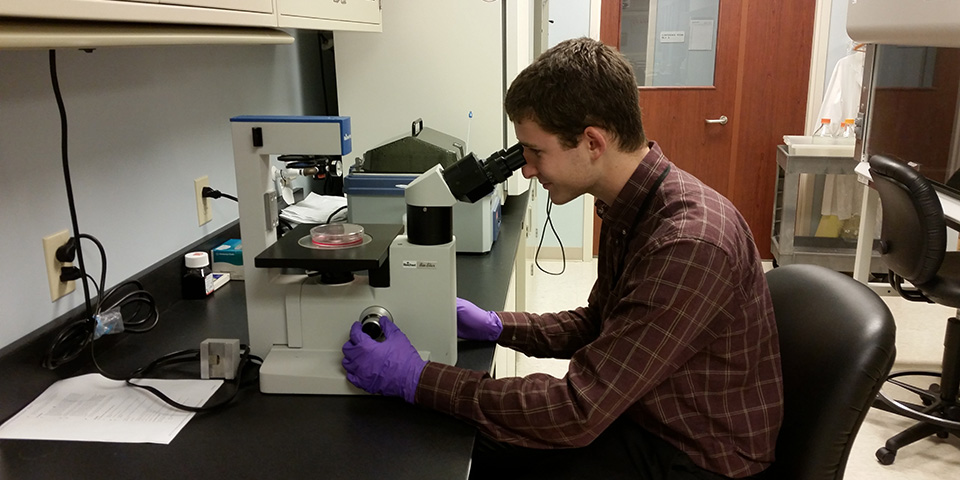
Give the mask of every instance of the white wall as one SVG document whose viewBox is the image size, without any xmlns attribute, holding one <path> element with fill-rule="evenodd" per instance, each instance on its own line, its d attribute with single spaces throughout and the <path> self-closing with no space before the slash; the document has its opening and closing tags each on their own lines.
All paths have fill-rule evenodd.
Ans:
<svg viewBox="0 0 960 480">
<path fill-rule="evenodd" d="M 384 27 L 382 33 L 335 32 L 339 114 L 350 116 L 354 151 L 348 164 L 368 150 L 411 134 L 411 122 L 421 117 L 425 126 L 465 141 L 468 149 L 482 158 L 504 147 L 503 85 L 502 4 L 493 1 L 453 2 L 442 0 L 409 0 L 402 2 L 384 2 L 382 14 Z"/>
<path fill-rule="evenodd" d="M 235 204 L 225 199 L 213 202 L 214 221 L 198 228 L 192 180 L 207 174 L 214 189 L 236 193 L 229 117 L 241 114 L 302 114 L 303 110 L 297 45 L 284 46 L 207 46 L 98 49 L 91 53 L 65 49 L 57 52 L 59 81 L 64 98 L 68 121 L 70 165 L 81 231 L 101 239 L 108 254 L 108 286 L 122 280 L 238 218 Z M 71 227 L 61 166 L 59 114 L 51 86 L 47 50 L 0 51 L 0 304 L 0 349 L 84 302 L 81 288 L 56 302 L 50 301 L 40 238 Z M 89 270 L 99 278 L 99 262 L 95 247 L 87 243 L 84 258 Z M 316 37 L 301 42 L 308 51 Z"/>
</svg>

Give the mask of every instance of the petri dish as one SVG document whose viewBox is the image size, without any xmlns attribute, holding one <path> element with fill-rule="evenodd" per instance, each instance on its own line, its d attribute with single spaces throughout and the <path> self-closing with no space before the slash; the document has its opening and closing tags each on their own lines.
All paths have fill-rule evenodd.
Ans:
<svg viewBox="0 0 960 480">
<path fill-rule="evenodd" d="M 342 224 L 332 224 L 322 225 L 311 228 L 310 233 L 310 237 L 313 245 L 323 248 L 343 248 L 350 247 L 362 244 L 364 240 L 364 230 L 362 226 L 355 224 L 344 223 Z"/>
</svg>

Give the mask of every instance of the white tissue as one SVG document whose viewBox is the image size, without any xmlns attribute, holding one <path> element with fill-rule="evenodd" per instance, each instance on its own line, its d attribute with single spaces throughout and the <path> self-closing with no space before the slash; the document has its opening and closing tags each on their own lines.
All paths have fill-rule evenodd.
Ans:
<svg viewBox="0 0 960 480">
<path fill-rule="evenodd" d="M 346 220 L 347 216 L 347 201 L 346 197 L 320 195 L 312 192 L 301 201 L 285 208 L 281 211 L 280 216 L 283 219 L 297 224 L 308 223 L 326 223 L 332 214 L 334 214 L 330 222 L 341 222 Z"/>
</svg>

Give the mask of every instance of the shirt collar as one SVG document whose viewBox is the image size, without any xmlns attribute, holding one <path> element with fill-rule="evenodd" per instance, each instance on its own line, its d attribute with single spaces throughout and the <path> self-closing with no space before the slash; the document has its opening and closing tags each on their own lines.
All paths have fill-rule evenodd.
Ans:
<svg viewBox="0 0 960 480">
<path fill-rule="evenodd" d="M 597 199 L 595 205 L 604 225 L 611 229 L 610 231 L 626 235 L 630 230 L 635 221 L 640 208 L 661 173 L 669 166 L 669 162 L 664 155 L 656 142 L 649 142 L 650 149 L 635 170 L 614 201 L 612 205 L 608 205 L 601 200 Z"/>
</svg>

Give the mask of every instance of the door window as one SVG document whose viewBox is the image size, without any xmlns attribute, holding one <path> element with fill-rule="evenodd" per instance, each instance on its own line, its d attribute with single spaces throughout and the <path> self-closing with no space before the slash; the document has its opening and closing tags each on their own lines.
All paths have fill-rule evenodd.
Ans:
<svg viewBox="0 0 960 480">
<path fill-rule="evenodd" d="M 717 26 L 720 0 L 622 0 L 620 20 L 620 50 L 633 66 L 638 86 L 655 87 L 713 87 L 716 60 Z"/>
</svg>

